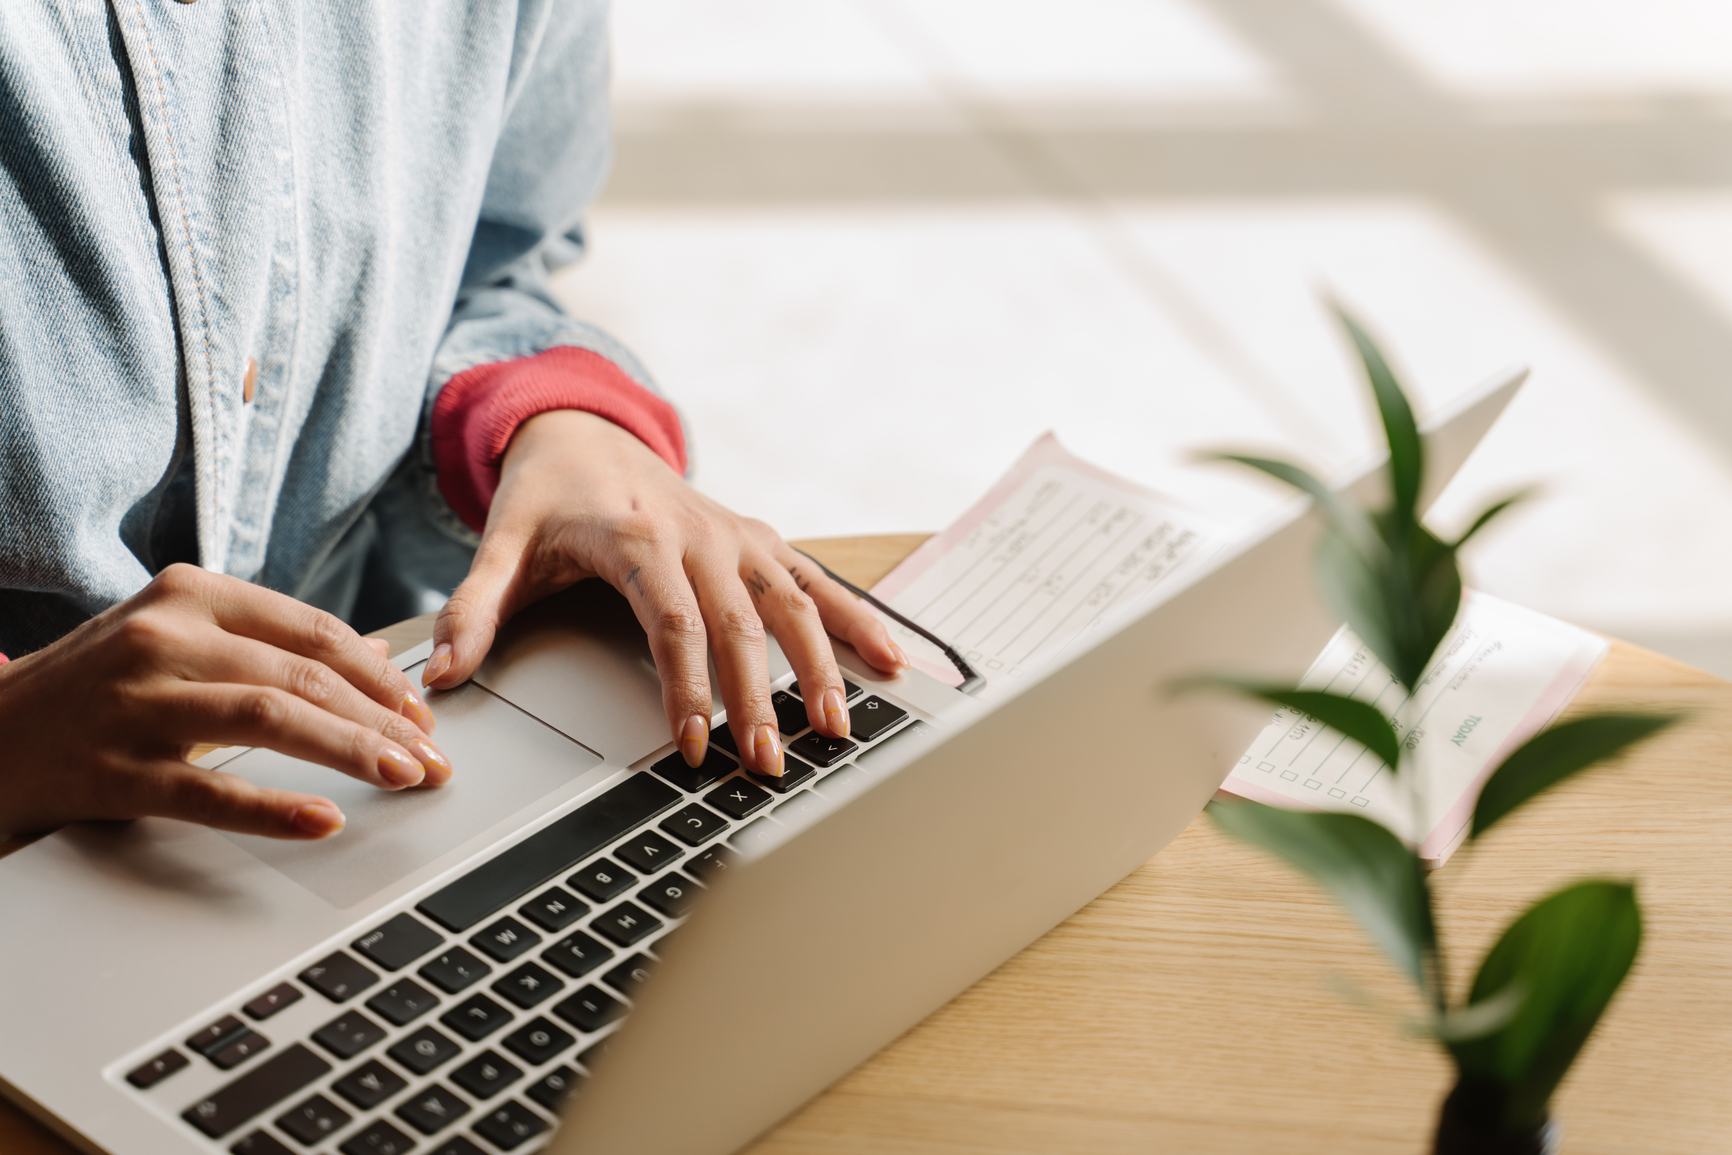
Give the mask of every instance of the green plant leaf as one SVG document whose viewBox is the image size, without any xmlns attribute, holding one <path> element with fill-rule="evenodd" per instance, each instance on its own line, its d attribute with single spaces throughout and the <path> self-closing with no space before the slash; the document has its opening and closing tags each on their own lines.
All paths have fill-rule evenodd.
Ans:
<svg viewBox="0 0 1732 1155">
<path fill-rule="evenodd" d="M 1337 302 L 1332 302 L 1333 309 L 1353 340 L 1367 373 L 1384 426 L 1390 454 L 1389 466 L 1392 485 L 1392 511 L 1414 520 L 1424 472 L 1424 449 L 1412 410 L 1398 382 L 1377 345 L 1349 313 Z"/>
<path fill-rule="evenodd" d="M 1454 550 L 1443 543 L 1422 526 L 1416 524 L 1407 539 L 1409 563 L 1408 585 L 1402 592 L 1411 598 L 1411 632 L 1403 636 L 1403 665 L 1398 675 L 1410 689 L 1416 685 L 1454 623 L 1459 611 L 1462 589 L 1460 574 Z M 1392 591 L 1392 599 L 1401 596 Z"/>
<path fill-rule="evenodd" d="M 1557 892 L 1538 902 L 1509 927 L 1484 959 L 1470 991 L 1469 1005 L 1480 1005 L 1515 985 L 1526 992 L 1513 1016 L 1499 1029 L 1477 1039 L 1447 1043 L 1460 1068 L 1466 1108 L 1481 1126 L 1510 1133 L 1530 1131 L 1545 1121 L 1549 1099 L 1594 1028 L 1636 957 L 1642 933 L 1641 916 L 1631 884 L 1591 879 Z"/>
<path fill-rule="evenodd" d="M 1394 625 L 1389 616 L 1389 601 L 1385 595 L 1386 574 L 1372 564 L 1341 534 L 1327 529 L 1320 539 L 1315 563 L 1317 580 L 1323 599 L 1332 611 L 1345 621 L 1375 656 L 1393 671 L 1400 669 L 1401 654 Z"/>
<path fill-rule="evenodd" d="M 1180 683 L 1180 688 L 1211 686 L 1234 690 L 1299 712 L 1345 735 L 1365 747 L 1393 771 L 1397 770 L 1401 749 L 1399 740 L 1390 722 L 1384 714 L 1371 704 L 1349 697 L 1322 691 L 1294 689 L 1271 684 L 1223 677 L 1204 677 Z"/>
<path fill-rule="evenodd" d="M 1495 518 L 1512 506 L 1531 497 L 1533 492 L 1529 490 L 1514 494 L 1501 500 L 1484 510 L 1457 540 L 1452 548 L 1458 550 Z"/>
<path fill-rule="evenodd" d="M 1266 849 L 1319 882 L 1355 918 L 1375 943 L 1415 984 L 1429 1000 L 1438 1001 L 1431 976 L 1436 947 L 1436 933 L 1424 871 L 1417 857 L 1390 831 L 1360 815 L 1286 810 L 1241 800 L 1211 802 L 1206 809 L 1217 826 L 1228 834 Z"/>
<path fill-rule="evenodd" d="M 1605 760 L 1677 721 L 1678 715 L 1620 714 L 1608 713 L 1572 720 L 1543 731 L 1513 752 L 1490 776 L 1481 791 L 1474 810 L 1471 837 L 1478 838 L 1494 824 L 1538 794 L 1599 761 Z"/>
<path fill-rule="evenodd" d="M 1223 453 L 1211 456 L 1213 460 L 1236 462 L 1261 471 L 1310 496 L 1332 526 L 1368 556 L 1378 556 L 1382 551 L 1382 544 L 1370 520 L 1364 512 L 1333 491 L 1324 483 L 1302 467 L 1278 460 L 1245 455 Z"/>
</svg>

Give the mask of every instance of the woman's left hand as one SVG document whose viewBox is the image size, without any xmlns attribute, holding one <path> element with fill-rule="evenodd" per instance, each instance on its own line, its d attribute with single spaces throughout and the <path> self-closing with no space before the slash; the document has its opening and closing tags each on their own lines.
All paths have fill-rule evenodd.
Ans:
<svg viewBox="0 0 1732 1155">
<path fill-rule="evenodd" d="M 626 596 L 646 632 L 660 677 L 670 731 L 689 765 L 699 765 L 708 743 L 711 704 L 707 652 L 713 652 L 730 729 L 747 768 L 779 777 L 783 758 L 768 679 L 765 631 L 774 635 L 796 674 L 811 726 L 830 737 L 848 736 L 845 689 L 825 633 L 844 640 L 877 669 L 892 674 L 909 664 L 876 616 L 762 522 L 739 517 L 691 489 L 663 460 L 629 432 L 593 414 L 564 410 L 539 414 L 518 428 L 502 461 L 501 479 L 471 571 L 439 616 L 434 630 L 435 650 L 423 673 L 424 684 L 444 690 L 471 677 L 502 625 L 521 608 L 588 577 L 600 576 Z"/>
</svg>

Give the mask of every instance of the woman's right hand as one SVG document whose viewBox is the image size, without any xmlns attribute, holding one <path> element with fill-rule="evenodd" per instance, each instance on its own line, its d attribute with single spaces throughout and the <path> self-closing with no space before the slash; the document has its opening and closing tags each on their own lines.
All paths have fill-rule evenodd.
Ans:
<svg viewBox="0 0 1732 1155">
<path fill-rule="evenodd" d="M 78 820 L 165 816 L 238 832 L 290 839 L 320 839 L 341 830 L 345 818 L 333 803 L 315 795 L 263 789 L 233 774 L 193 766 L 184 759 L 199 742 L 264 747 L 335 769 L 386 790 L 445 784 L 451 765 L 430 739 L 434 719 L 407 677 L 386 658 L 382 644 L 365 639 L 334 616 L 262 587 L 185 564 L 164 569 L 145 589 L 41 650 L 0 666 L 0 832 L 26 833 Z"/>
</svg>

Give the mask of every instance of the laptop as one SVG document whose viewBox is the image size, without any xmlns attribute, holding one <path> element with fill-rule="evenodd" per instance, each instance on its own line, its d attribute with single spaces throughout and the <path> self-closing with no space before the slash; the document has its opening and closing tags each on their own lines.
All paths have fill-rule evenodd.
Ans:
<svg viewBox="0 0 1732 1155">
<path fill-rule="evenodd" d="M 809 732 L 788 665 L 771 646 L 771 672 L 791 773 L 778 783 L 741 773 L 719 723 L 704 767 L 688 769 L 668 738 L 655 669 L 628 606 L 600 582 L 583 583 L 518 615 L 472 682 L 430 701 L 458 775 L 442 790 L 387 794 L 271 751 L 219 752 L 205 761 L 266 784 L 332 795 L 350 822 L 330 843 L 281 843 L 164 820 L 70 826 L 0 861 L 0 1090 L 83 1149 L 121 1154 L 477 1155 L 546 1149 L 561 1155 L 722 1155 L 740 1147 L 1146 861 L 1194 819 L 1266 718 L 1266 708 L 1217 696 L 1168 694 L 1174 679 L 1206 670 L 1289 678 L 1307 667 L 1338 626 L 1311 592 L 1316 523 L 1295 500 L 1164 599 L 985 704 L 915 670 L 885 679 L 839 642 L 854 731 L 845 742 Z M 1452 476 L 1522 382 L 1519 371 L 1499 378 L 1426 427 L 1434 486 Z M 410 672 L 426 660 L 430 643 L 397 659 Z"/>
</svg>

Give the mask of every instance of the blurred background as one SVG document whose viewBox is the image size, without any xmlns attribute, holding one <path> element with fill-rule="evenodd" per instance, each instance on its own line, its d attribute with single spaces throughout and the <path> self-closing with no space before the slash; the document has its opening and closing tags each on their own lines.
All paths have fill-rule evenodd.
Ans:
<svg viewBox="0 0 1732 1155">
<path fill-rule="evenodd" d="M 955 518 L 1046 428 L 1084 458 L 1242 524 L 1281 495 L 1233 473 L 1188 463 L 1196 448 L 1271 448 L 1336 473 L 1369 452 L 1375 433 L 1360 374 L 1321 299 L 1328 291 L 1354 309 L 1391 354 L 1423 416 L 1513 363 L 1532 366 L 1533 381 L 1437 508 L 1439 527 L 1454 528 L 1488 499 L 1537 482 L 1544 493 L 1489 531 L 1467 560 L 1477 587 L 1732 677 L 1732 6 L 1721 0 L 778 0 L 615 0 L 617 161 L 606 194 L 589 218 L 589 258 L 559 276 L 567 306 L 627 340 L 683 410 L 694 435 L 694 481 L 703 491 L 796 537 L 939 530 Z"/>
</svg>

